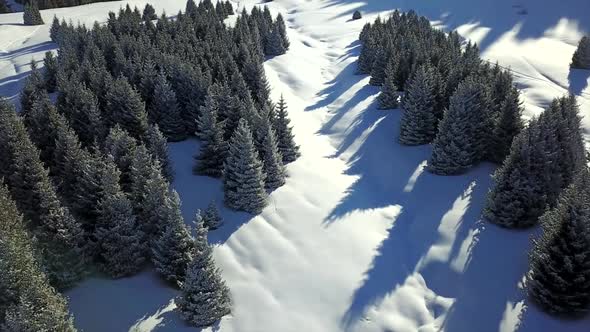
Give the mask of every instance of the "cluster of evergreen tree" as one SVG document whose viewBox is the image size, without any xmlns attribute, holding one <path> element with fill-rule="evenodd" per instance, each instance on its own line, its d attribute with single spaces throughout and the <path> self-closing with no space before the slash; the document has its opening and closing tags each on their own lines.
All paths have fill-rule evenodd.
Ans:
<svg viewBox="0 0 590 332">
<path fill-rule="evenodd" d="M 26 25 L 43 25 L 44 23 L 40 12 L 36 2 L 28 2 L 24 5 L 23 18 L 23 23 Z"/>
<path fill-rule="evenodd" d="M 586 161 L 582 132 L 580 126 L 581 119 L 575 97 L 571 95 L 554 100 L 548 109 L 543 112 L 539 118 L 531 121 L 528 125 L 514 140 L 508 157 L 494 175 L 494 185 L 489 194 L 484 214 L 488 220 L 505 227 L 526 227 L 536 224 L 540 216 L 549 208 L 554 207 L 562 190 L 570 184 L 579 170 L 585 165 Z"/>
<path fill-rule="evenodd" d="M 45 9 L 66 7 L 70 7 L 75 6 L 84 5 L 97 2 L 118 1 L 119 0 L 15 0 L 15 2 L 25 5 L 29 3 L 34 5 L 40 9 Z"/>
<path fill-rule="evenodd" d="M 6 1 L 7 0 L 0 0 L 0 13 L 8 13 L 12 12 L 10 7 Z"/>
<path fill-rule="evenodd" d="M 587 36 L 583 36 L 579 43 L 577 48 L 574 54 L 573 53 L 572 61 L 570 65 L 571 68 L 584 69 L 590 69 L 590 38 Z"/>
<path fill-rule="evenodd" d="M 0 331 L 53 331 L 74 332 L 73 320 L 68 311 L 66 300 L 51 286 L 37 259 L 38 250 L 34 246 L 30 231 L 30 227 L 24 220 L 11 196 L 10 192 L 4 184 L 0 184 L 0 272 L 0 325 Z"/>
<path fill-rule="evenodd" d="M 382 91 L 379 97 L 380 109 L 398 108 L 401 91 L 406 91 L 401 101 L 404 111 L 401 122 L 399 141 L 406 145 L 417 145 L 433 143 L 433 149 L 428 168 L 433 173 L 444 175 L 458 174 L 464 172 L 479 162 L 484 160 L 501 163 L 508 154 L 512 141 L 522 128 L 519 92 L 514 86 L 512 74 L 497 65 L 493 66 L 481 60 L 477 46 L 469 43 L 462 49 L 458 34 L 454 32 L 447 34 L 432 27 L 426 18 L 418 16 L 415 12 L 402 13 L 395 11 L 385 22 L 378 18 L 373 24 L 367 23 L 360 34 L 362 49 L 358 62 L 358 73 L 371 75 L 370 85 L 381 86 Z"/>
</svg>

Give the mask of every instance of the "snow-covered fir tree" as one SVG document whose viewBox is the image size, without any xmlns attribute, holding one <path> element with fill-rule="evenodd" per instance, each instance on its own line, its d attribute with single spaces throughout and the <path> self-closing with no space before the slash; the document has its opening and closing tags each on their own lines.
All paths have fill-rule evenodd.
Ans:
<svg viewBox="0 0 590 332">
<path fill-rule="evenodd" d="M 267 41 L 265 50 L 265 54 L 272 56 L 283 55 L 286 51 L 283 39 L 280 30 L 276 26 L 270 34 Z"/>
<path fill-rule="evenodd" d="M 201 219 L 195 226 L 195 249 L 193 258 L 188 266 L 185 279 L 181 286 L 181 293 L 176 299 L 177 309 L 184 320 L 188 323 L 197 327 L 204 327 L 212 325 L 223 317 L 231 312 L 231 301 L 229 288 L 225 284 L 222 278 L 220 271 L 215 265 L 212 255 L 212 250 L 207 240 L 207 229 Z"/>
<path fill-rule="evenodd" d="M 383 84 L 381 88 L 381 92 L 378 97 L 379 105 L 379 109 L 396 109 L 399 105 L 399 95 L 398 88 L 395 83 L 395 72 L 392 64 L 388 62 L 385 72 L 385 78 Z"/>
<path fill-rule="evenodd" d="M 571 68 L 584 69 L 590 69 L 590 38 L 587 36 L 583 36 L 579 43 L 577 48 L 574 54 L 573 53 L 572 61 L 570 65 Z"/>
<path fill-rule="evenodd" d="M 210 230 L 214 230 L 220 227 L 223 223 L 223 221 L 221 217 L 217 208 L 217 206 L 214 200 L 208 205 L 209 206 L 205 210 L 203 216 L 202 216 L 205 227 L 207 227 L 209 231 Z"/>
<path fill-rule="evenodd" d="M 437 130 L 437 119 L 434 112 L 435 94 L 434 90 L 435 86 L 433 70 L 427 66 L 422 66 L 416 71 L 408 82 L 403 102 L 404 111 L 401 120 L 399 141 L 405 145 L 417 145 L 428 144 L 435 138 Z"/>
<path fill-rule="evenodd" d="M 25 112 L 31 108 L 33 104 L 39 96 L 43 96 L 41 92 L 45 89 L 45 82 L 42 74 L 37 67 L 36 63 L 33 59 L 30 64 L 31 68 L 31 74 L 26 78 L 24 87 L 20 95 L 21 110 Z"/>
<path fill-rule="evenodd" d="M 577 315 L 590 311 L 590 204 L 590 173 L 588 169 L 584 168 L 570 187 L 565 190 L 555 208 L 545 213 L 541 219 L 543 233 L 540 238 L 534 241 L 534 247 L 530 254 L 530 270 L 527 276 L 527 290 L 532 299 L 544 310 L 551 313 Z"/>
<path fill-rule="evenodd" d="M 230 143 L 228 156 L 226 160 L 223 179 L 224 187 L 225 202 L 231 209 L 242 210 L 251 213 L 260 213 L 267 203 L 267 194 L 264 187 L 264 181 L 265 177 L 262 163 L 259 159 L 258 154 L 254 145 L 252 134 L 245 119 L 241 119 Z"/>
<path fill-rule="evenodd" d="M 101 258 L 100 262 L 102 269 L 112 277 L 117 278 L 133 275 L 139 271 L 145 261 L 145 247 L 144 234 L 140 229 L 130 201 L 120 188 L 119 181 L 120 172 L 116 167 L 112 156 L 107 156 L 107 160 L 101 181 L 101 188 L 104 194 L 97 207 L 98 213 L 96 236 Z"/>
<path fill-rule="evenodd" d="M 0 331 L 53 331 L 76 332 L 72 318 L 68 310 L 66 299 L 57 292 L 49 285 L 48 281 L 34 255 L 35 250 L 33 242 L 25 227 L 26 223 L 16 206 L 6 186 L 0 183 L 0 237 L 2 244 L 0 248 L 0 269 L 2 273 L 0 277 Z"/>
<path fill-rule="evenodd" d="M 271 191 L 276 189 L 285 184 L 286 172 L 278 146 L 274 131 L 269 124 L 266 129 L 266 132 L 261 149 L 261 157 L 263 164 L 263 170 L 266 175 L 265 180 L 265 188 Z"/>
<path fill-rule="evenodd" d="M 57 85 L 57 74 L 59 69 L 57 59 L 51 51 L 45 52 L 44 65 L 44 76 L 45 86 L 47 90 L 51 93 L 55 92 Z"/>
<path fill-rule="evenodd" d="M 487 150 L 486 133 L 488 121 L 488 109 L 489 99 L 488 92 L 485 86 L 475 79 L 470 78 L 461 83 L 451 98 L 449 108 L 446 112 L 439 126 L 439 130 L 434 142 L 432 153 L 429 161 L 428 168 L 431 172 L 441 175 L 448 175 L 459 174 L 466 171 L 482 159 Z"/>
<path fill-rule="evenodd" d="M 275 26 L 277 30 L 278 30 L 282 40 L 284 49 L 287 50 L 289 49 L 290 45 L 289 39 L 287 34 L 285 22 L 283 17 L 281 13 L 279 13 L 276 18 L 276 24 Z"/>
<path fill-rule="evenodd" d="M 150 3 L 146 4 L 143 11 L 142 18 L 145 21 L 149 21 L 157 19 L 157 15 L 155 9 Z"/>
<path fill-rule="evenodd" d="M 220 177 L 223 172 L 223 167 L 227 154 L 228 148 L 223 136 L 224 132 L 223 128 L 223 124 L 219 122 L 218 115 L 219 106 L 213 95 L 209 94 L 205 99 L 205 103 L 201 108 L 201 113 L 197 122 L 198 126 L 198 135 L 202 142 L 199 154 L 195 156 L 196 164 L 193 170 L 195 174 L 208 175 L 206 176 Z"/>
<path fill-rule="evenodd" d="M 149 126 L 146 136 L 144 139 L 144 143 L 149 152 L 159 161 L 163 176 L 165 177 L 167 181 L 171 183 L 174 178 L 174 173 L 171 160 L 169 158 L 167 141 L 157 125 L 155 124 Z"/>
<path fill-rule="evenodd" d="M 27 2 L 24 6 L 23 17 L 23 21 L 25 25 L 31 25 L 29 26 L 39 25 L 43 25 L 44 23 L 36 1 L 27 1 Z"/>
<path fill-rule="evenodd" d="M 180 285 L 184 278 L 188 265 L 192 260 L 195 246 L 189 227 L 181 220 L 176 219 L 165 226 L 165 231 L 159 234 L 156 238 L 151 249 L 152 258 L 151 260 L 157 270 L 162 276 L 166 280 L 176 285 Z M 197 212 L 197 218 L 200 218 L 199 212 Z"/>
<path fill-rule="evenodd" d="M 501 163 L 508 156 L 513 139 L 518 135 L 523 128 L 523 122 L 521 117 L 522 111 L 522 107 L 519 98 L 519 93 L 517 89 L 513 87 L 505 97 L 505 99 L 501 104 L 499 113 L 496 119 L 491 139 L 490 148 L 488 152 L 488 159 L 497 163 Z"/>
<path fill-rule="evenodd" d="M 276 107 L 276 118 L 273 124 L 273 128 L 275 132 L 279 151 L 282 157 L 283 163 L 287 164 L 298 159 L 300 155 L 299 146 L 295 143 L 290 124 L 290 120 L 288 117 L 287 105 L 282 95 Z"/>
<path fill-rule="evenodd" d="M 121 172 L 121 177 L 120 182 L 123 189 L 127 193 L 131 192 L 131 166 L 137 147 L 137 141 L 133 138 L 124 130 L 117 125 L 111 129 L 108 136 L 106 137 L 103 148 L 105 155 L 112 155 L 118 168 Z"/>
<path fill-rule="evenodd" d="M 168 139 L 170 141 L 174 142 L 184 140 L 186 137 L 186 130 L 183 123 L 177 101 L 176 94 L 168 82 L 166 75 L 162 71 L 156 78 L 154 86 L 154 95 L 149 114 L 151 121 L 159 124 L 159 127 L 162 132 Z"/>
<path fill-rule="evenodd" d="M 139 139 L 145 135 L 148 127 L 147 117 L 145 109 L 145 105 L 137 91 L 130 85 L 126 78 L 120 77 L 115 80 L 107 93 L 105 111 L 107 123 L 111 127 L 117 124 L 127 131 L 134 138 Z"/>
</svg>

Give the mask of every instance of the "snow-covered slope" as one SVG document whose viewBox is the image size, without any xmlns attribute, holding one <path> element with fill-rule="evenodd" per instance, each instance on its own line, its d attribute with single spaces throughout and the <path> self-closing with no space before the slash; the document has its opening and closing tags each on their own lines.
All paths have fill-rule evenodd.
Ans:
<svg viewBox="0 0 590 332">
<path fill-rule="evenodd" d="M 463 36 L 481 42 L 483 57 L 513 69 L 525 100 L 527 118 L 539 113 L 550 100 L 570 90 L 579 95 L 585 117 L 586 133 L 590 134 L 590 90 L 586 88 L 589 72 L 569 70 L 568 65 L 580 34 L 590 31 L 590 21 L 582 21 L 590 10 L 590 4 L 583 0 L 545 3 L 528 0 L 480 0 L 477 5 L 465 0 L 360 1 L 344 0 L 275 0 L 268 5 L 285 16 L 292 47 L 286 55 L 267 60 L 265 67 L 276 100 L 282 93 L 288 102 L 297 142 L 301 145 L 302 157 L 288 167 L 290 178 L 285 186 L 272 193 L 269 207 L 256 217 L 223 209 L 226 225 L 210 234 L 210 241 L 216 244 L 215 259 L 233 293 L 233 315 L 220 321 L 219 330 L 249 332 L 332 331 L 587 331 L 590 320 L 562 321 L 547 316 L 530 305 L 519 286 L 527 267 L 527 253 L 534 230 L 520 232 L 508 231 L 480 221 L 480 214 L 493 170 L 492 164 L 484 164 L 462 176 L 440 177 L 423 171 L 431 147 L 402 147 L 396 143 L 400 111 L 377 111 L 374 103 L 379 89 L 367 86 L 368 77 L 354 75 L 359 49 L 357 38 L 363 24 L 394 9 L 414 9 L 442 27 L 458 30 Z M 191 331 L 173 311 L 175 291 L 165 286 L 152 271 L 121 280 L 89 279 L 68 293 L 78 327 L 86 331 Z M 0 15 L 0 94 L 15 98 L 32 57 L 39 60 L 55 46 L 48 41 L 48 27 L 22 27 L 20 14 Z M 174 185 L 182 197 L 184 217 L 189 221 L 197 208 L 204 208 L 211 199 L 222 200 L 220 181 L 191 175 L 192 157 L 199 149 L 196 140 L 170 145 L 177 176 Z M 106 13 L 126 3 L 141 6 L 151 1 L 158 10 L 174 13 L 184 7 L 184 0 L 150 1 L 137 0 L 42 11 L 47 23 L 55 15 L 88 24 L 106 19 Z M 349 21 L 353 11 L 358 8 L 366 15 L 360 21 Z M 235 3 L 250 6 L 259 2 L 248 0 Z"/>
</svg>

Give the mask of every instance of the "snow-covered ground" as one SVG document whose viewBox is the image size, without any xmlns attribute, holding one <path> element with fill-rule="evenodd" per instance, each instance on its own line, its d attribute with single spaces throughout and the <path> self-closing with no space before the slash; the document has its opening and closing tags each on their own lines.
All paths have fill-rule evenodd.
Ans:
<svg viewBox="0 0 590 332">
<path fill-rule="evenodd" d="M 431 147 L 403 147 L 396 143 L 400 111 L 377 111 L 374 103 L 379 89 L 368 86 L 368 77 L 354 75 L 359 49 L 357 38 L 363 24 L 394 9 L 414 9 L 443 28 L 454 29 L 481 45 L 483 57 L 512 69 L 524 97 L 527 118 L 540 113 L 553 98 L 572 90 L 578 97 L 583 110 L 586 135 L 590 137 L 590 91 L 587 87 L 590 72 L 569 70 L 569 63 L 580 35 L 590 31 L 590 21 L 584 21 L 590 11 L 590 3 L 585 0 L 554 1 L 468 0 L 370 0 L 275 0 L 267 5 L 285 15 L 291 44 L 288 54 L 268 60 L 265 65 L 275 101 L 282 93 L 288 103 L 297 142 L 301 145 L 302 157 L 288 167 L 290 176 L 286 185 L 272 193 L 269 206 L 257 217 L 222 209 L 226 225 L 210 234 L 210 241 L 216 244 L 215 258 L 232 292 L 234 313 L 209 330 L 250 332 L 425 331 L 588 331 L 590 319 L 563 321 L 549 317 L 530 305 L 520 288 L 531 238 L 538 230 L 508 231 L 480 221 L 480 215 L 494 165 L 483 164 L 463 176 L 437 177 L 423 170 Z M 86 331 L 190 331 L 173 310 L 176 291 L 165 286 L 153 272 L 147 271 L 134 277 L 120 280 L 90 279 L 67 293 L 78 327 Z M 33 27 L 21 26 L 21 14 L 0 14 L 0 94 L 15 99 L 29 69 L 30 58 L 41 60 L 45 51 L 55 48 L 48 38 L 49 26 Z M 192 157 L 198 150 L 198 142 L 190 140 L 170 145 L 177 175 L 174 185 L 182 197 L 184 217 L 189 221 L 197 208 L 204 208 L 212 199 L 223 200 L 220 181 L 191 175 Z M 148 2 L 172 15 L 184 6 L 184 0 L 148 1 L 134 0 L 43 11 L 44 20 L 49 24 L 53 15 L 89 24 L 106 19 L 106 13 L 125 4 L 141 6 Z M 358 8 L 365 14 L 361 21 L 349 21 L 353 11 Z M 259 1 L 235 1 L 238 5 L 252 6 Z"/>
</svg>

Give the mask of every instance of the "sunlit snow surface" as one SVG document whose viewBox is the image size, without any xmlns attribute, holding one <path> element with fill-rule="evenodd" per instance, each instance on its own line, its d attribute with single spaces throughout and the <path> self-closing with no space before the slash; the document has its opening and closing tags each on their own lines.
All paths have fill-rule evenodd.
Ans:
<svg viewBox="0 0 590 332">
<path fill-rule="evenodd" d="M 275 101 L 282 93 L 288 102 L 297 142 L 301 145 L 302 157 L 288 167 L 290 176 L 286 185 L 272 193 L 269 206 L 257 217 L 222 209 L 226 224 L 209 235 L 215 246 L 214 256 L 233 294 L 233 313 L 208 331 L 274 332 L 471 331 L 589 331 L 590 320 L 559 321 L 532 307 L 521 289 L 531 237 L 539 230 L 507 231 L 481 221 L 480 215 L 494 165 L 483 164 L 462 176 L 442 177 L 423 171 L 431 147 L 401 147 L 396 141 L 401 111 L 377 111 L 374 103 L 379 89 L 368 86 L 368 77 L 354 75 L 359 50 L 358 35 L 363 24 L 396 9 L 414 9 L 442 28 L 454 29 L 481 45 L 483 57 L 515 70 L 515 79 L 523 93 L 527 118 L 539 114 L 552 99 L 570 91 L 578 95 L 585 117 L 586 135 L 590 134 L 589 71 L 569 70 L 568 66 L 580 36 L 590 30 L 590 2 L 585 1 L 437 0 L 350 1 L 346 0 L 276 0 L 268 4 L 273 12 L 284 13 L 292 46 L 286 55 L 267 60 L 265 67 Z M 148 271 L 134 277 L 120 280 L 89 279 L 67 293 L 77 326 L 86 332 L 121 331 L 196 331 L 183 323 L 174 311 L 175 290 L 165 286 L 154 272 Z M 23 26 L 21 13 L 0 15 L 0 94 L 16 101 L 31 59 L 42 60 L 44 52 L 56 48 L 48 39 L 49 24 L 39 27 Z M 212 199 L 223 201 L 220 181 L 190 174 L 194 155 L 198 150 L 198 142 L 191 140 L 169 146 L 176 171 L 175 187 L 180 194 L 187 223 L 197 209 L 206 207 Z M 135 0 L 42 11 L 45 22 L 50 23 L 53 16 L 90 25 L 94 20 L 105 22 L 108 12 L 128 3 L 142 7 L 148 2 L 172 16 L 185 5 L 183 0 L 140 1 Z M 355 8 L 365 15 L 360 21 L 349 21 Z M 249 7 L 259 2 L 248 0 L 233 3 Z"/>
</svg>

